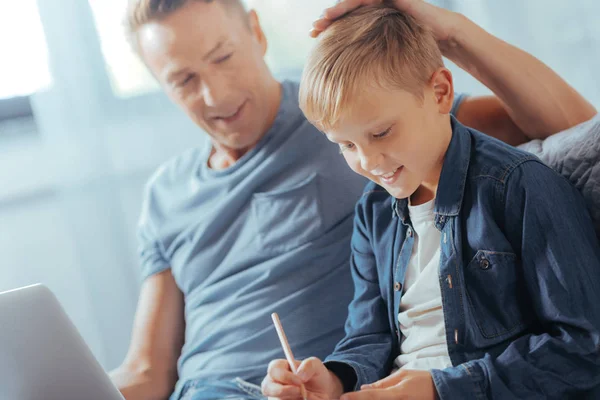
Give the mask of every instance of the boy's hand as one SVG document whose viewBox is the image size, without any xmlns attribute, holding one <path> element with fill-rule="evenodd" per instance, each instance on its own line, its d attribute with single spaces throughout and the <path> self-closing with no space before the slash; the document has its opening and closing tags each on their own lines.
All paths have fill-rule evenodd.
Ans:
<svg viewBox="0 0 600 400">
<path fill-rule="evenodd" d="M 421 371 L 401 370 L 390 376 L 370 385 L 364 385 L 359 392 L 348 393 L 343 396 L 341 400 L 389 400 L 396 399 L 419 400 L 434 400 L 438 399 L 437 391 L 434 384 L 431 374 L 427 371 Z"/>
<path fill-rule="evenodd" d="M 262 391 L 264 395 L 270 398 L 289 399 L 302 399 L 300 385 L 304 384 L 306 389 L 308 400 L 321 400 L 338 399 L 343 392 L 343 388 L 342 384 L 337 376 L 327 369 L 323 363 L 316 358 L 310 358 L 296 364 L 298 375 L 292 374 L 289 364 L 286 360 L 278 360 L 272 361 L 269 365 L 268 372 L 262 383 Z"/>
<path fill-rule="evenodd" d="M 311 37 L 316 37 L 330 26 L 332 22 L 357 8 L 364 6 L 379 4 L 384 2 L 413 17 L 422 24 L 432 31 L 440 46 L 442 52 L 450 46 L 453 38 L 459 28 L 465 19 L 459 14 L 430 4 L 422 0 L 390 0 L 386 1 L 382 0 L 341 0 L 336 5 L 326 9 L 321 17 L 313 23 L 313 28 L 310 33 Z"/>
</svg>

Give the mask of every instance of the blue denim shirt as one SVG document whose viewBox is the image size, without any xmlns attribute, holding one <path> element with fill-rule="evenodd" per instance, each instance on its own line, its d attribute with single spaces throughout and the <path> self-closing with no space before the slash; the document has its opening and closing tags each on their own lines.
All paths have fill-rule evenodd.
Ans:
<svg viewBox="0 0 600 400">
<path fill-rule="evenodd" d="M 431 371 L 440 399 L 563 399 L 581 395 L 600 384 L 600 247 L 582 197 L 568 182 L 532 155 L 516 149 L 462 125 L 452 118 L 453 136 L 445 157 L 435 202 L 435 223 L 442 235 L 439 274 L 448 349 L 453 368 Z M 413 250 L 414 238 L 405 200 L 394 199 L 381 187 L 370 182 L 357 206 L 351 260 L 355 291 L 346 326 L 346 336 L 327 360 L 329 367 L 340 362 L 352 367 L 357 379 L 356 388 L 389 375 L 393 362 L 400 350 L 399 328 L 397 319 L 407 265 Z"/>
</svg>

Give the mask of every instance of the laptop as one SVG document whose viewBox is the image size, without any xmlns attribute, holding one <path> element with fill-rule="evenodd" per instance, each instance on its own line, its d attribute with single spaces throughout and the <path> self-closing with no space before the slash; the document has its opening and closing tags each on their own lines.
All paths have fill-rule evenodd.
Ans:
<svg viewBox="0 0 600 400">
<path fill-rule="evenodd" d="M 0 400 L 124 400 L 86 344 L 52 292 L 44 285 L 34 285 L 0 294 Z"/>
</svg>

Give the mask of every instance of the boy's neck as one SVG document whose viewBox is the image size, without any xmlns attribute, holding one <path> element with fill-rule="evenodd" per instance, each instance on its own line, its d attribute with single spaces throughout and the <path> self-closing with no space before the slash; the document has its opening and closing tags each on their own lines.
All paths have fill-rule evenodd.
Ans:
<svg viewBox="0 0 600 400">
<path fill-rule="evenodd" d="M 449 147 L 453 134 L 453 130 L 450 118 L 448 116 L 448 123 L 444 125 L 439 137 L 439 146 L 431 150 L 439 152 L 438 159 L 434 167 L 414 193 L 410 197 L 410 201 L 411 205 L 421 205 L 435 199 L 440 178 L 445 158 L 446 153 Z"/>
<path fill-rule="evenodd" d="M 410 198 L 410 203 L 412 206 L 416 206 L 424 204 L 434 199 L 436 195 L 437 185 L 435 188 L 427 187 L 422 183 L 417 190 L 413 194 Z"/>
</svg>

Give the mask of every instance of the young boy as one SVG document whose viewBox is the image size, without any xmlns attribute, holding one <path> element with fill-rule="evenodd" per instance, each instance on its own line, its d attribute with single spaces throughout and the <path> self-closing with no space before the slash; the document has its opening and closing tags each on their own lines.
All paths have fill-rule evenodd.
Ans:
<svg viewBox="0 0 600 400">
<path fill-rule="evenodd" d="M 310 399 L 339 398 L 343 393 L 364 389 L 341 398 L 474 399 L 579 399 L 600 383 L 600 248 L 582 198 L 569 183 L 530 154 L 515 149 L 464 126 L 449 115 L 454 93 L 451 73 L 444 67 L 439 48 L 431 33 L 404 14 L 387 6 L 364 7 L 337 21 L 325 32 L 307 63 L 300 91 L 300 105 L 309 120 L 322 130 L 337 145 L 351 168 L 371 180 L 357 206 L 351 252 L 355 292 L 346 326 L 346 336 L 325 363 L 311 358 L 299 364 L 298 375 L 292 374 L 284 360 L 273 361 L 263 387 L 267 396 L 299 399 L 303 383 Z"/>
</svg>

